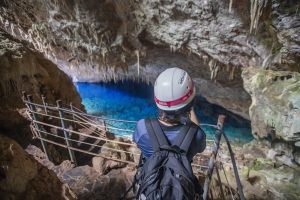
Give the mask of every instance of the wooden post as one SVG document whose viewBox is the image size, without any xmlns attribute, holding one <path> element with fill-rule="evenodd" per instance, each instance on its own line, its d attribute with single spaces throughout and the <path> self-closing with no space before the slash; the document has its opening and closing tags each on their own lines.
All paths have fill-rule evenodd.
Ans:
<svg viewBox="0 0 300 200">
<path fill-rule="evenodd" d="M 64 136 L 66 143 L 70 158 L 71 162 L 75 164 L 76 165 L 77 165 L 75 156 L 74 152 L 70 149 L 71 145 L 69 141 L 69 134 L 65 128 L 64 119 L 63 121 L 64 116 L 63 109 L 62 111 L 61 107 L 62 109 L 61 100 L 57 100 L 57 105 L 59 113 L 61 124 L 61 125 L 63 129 Z"/>
<path fill-rule="evenodd" d="M 47 158 L 49 161 L 49 157 L 47 151 L 47 144 L 42 140 L 43 138 L 43 134 L 39 131 L 41 130 L 41 126 L 38 123 L 34 122 L 34 126 L 36 127 L 38 135 L 41 139 L 40 139 L 42 146 L 42 147 Z M 33 100 L 33 99 L 32 95 L 28 95 L 27 98 L 27 99 L 29 103 L 29 111 L 31 111 L 32 115 L 34 121 L 37 121 L 37 117 L 36 113 L 33 112 L 36 112 L 36 108 L 35 105 L 32 104 Z"/>
<path fill-rule="evenodd" d="M 41 96 L 44 108 L 45 113 L 47 116 L 48 112 L 47 114 L 47 109 L 45 101 L 46 97 L 42 95 L 43 96 Z"/>
</svg>

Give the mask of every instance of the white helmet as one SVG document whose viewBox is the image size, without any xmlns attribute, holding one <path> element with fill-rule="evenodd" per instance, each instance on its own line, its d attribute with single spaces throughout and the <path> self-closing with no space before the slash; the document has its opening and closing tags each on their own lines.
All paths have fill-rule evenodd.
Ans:
<svg viewBox="0 0 300 200">
<path fill-rule="evenodd" d="M 179 68 L 169 68 L 161 73 L 157 78 L 155 82 L 154 89 L 154 96 L 156 104 L 161 110 L 168 111 L 175 111 L 180 109 L 186 106 L 194 99 L 195 95 L 195 87 L 193 82 L 191 78 L 186 71 Z"/>
</svg>

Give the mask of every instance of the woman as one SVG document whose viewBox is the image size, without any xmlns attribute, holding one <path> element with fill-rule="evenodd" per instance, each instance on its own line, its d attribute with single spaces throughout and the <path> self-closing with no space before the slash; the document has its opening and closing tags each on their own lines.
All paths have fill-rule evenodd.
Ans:
<svg viewBox="0 0 300 200">
<path fill-rule="evenodd" d="M 171 146 L 174 144 L 176 137 L 180 132 L 181 128 L 189 123 L 193 123 L 197 125 L 198 129 L 188 151 L 187 156 L 191 163 L 194 156 L 204 150 L 206 146 L 206 136 L 204 132 L 200 127 L 196 116 L 193 107 L 196 92 L 195 87 L 191 78 L 186 71 L 179 68 L 169 68 L 161 73 L 157 78 L 155 82 L 154 89 L 155 102 L 159 110 L 159 116 L 158 121 L 160 126 L 168 140 Z M 143 119 L 138 121 L 135 132 L 133 135 L 133 140 L 141 150 L 144 160 L 147 160 L 153 153 L 153 149 L 149 135 L 146 126 L 145 119 Z"/>
</svg>

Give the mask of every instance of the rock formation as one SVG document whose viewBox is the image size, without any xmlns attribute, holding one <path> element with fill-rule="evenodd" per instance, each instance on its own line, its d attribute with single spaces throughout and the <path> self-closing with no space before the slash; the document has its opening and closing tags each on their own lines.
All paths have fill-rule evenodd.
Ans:
<svg viewBox="0 0 300 200">
<path fill-rule="evenodd" d="M 41 95 L 44 95 L 49 103 L 56 104 L 55 101 L 59 99 L 66 103 L 74 102 L 74 105 L 81 108 L 81 99 L 70 79 L 51 62 L 48 60 L 40 53 L 35 52 L 27 47 L 19 41 L 11 37 L 6 33 L 0 30 L 0 98 L 0 129 L 5 133 L 7 133 L 25 147 L 30 140 L 28 121 L 23 118 L 18 112 L 18 109 L 25 107 L 21 99 L 22 95 L 21 91 L 25 91 L 29 94 L 33 95 L 34 100 L 41 103 Z"/>
<path fill-rule="evenodd" d="M 300 74 L 296 72 L 276 71 L 252 68 L 248 68 L 243 71 L 242 75 L 244 82 L 244 86 L 252 98 L 252 103 L 249 110 L 253 133 L 258 137 L 263 138 L 273 133 L 273 137 L 287 141 L 300 141 Z"/>
<path fill-rule="evenodd" d="M 198 80 L 199 92 L 211 102 L 218 104 L 244 117 L 249 118 L 247 110 L 250 104 L 250 98 L 242 87 L 241 72 L 240 68 L 252 65 L 299 71 L 298 65 L 299 57 L 299 37 L 296 33 L 299 31 L 297 9 L 298 4 L 294 5 L 297 1 L 266 0 L 262 1 L 255 0 L 251 1 L 251 7 L 248 1 L 218 1 L 214 0 L 204 1 L 137 1 L 131 0 L 126 2 L 118 0 L 97 1 L 93 0 L 85 1 L 44 1 L 36 0 L 29 2 L 13 0 L 3 2 L 1 7 L 0 26 L 14 37 L 30 42 L 33 46 L 56 64 L 75 81 L 94 81 L 121 80 L 126 78 L 153 81 L 155 76 L 166 67 L 175 66 L 180 66 L 188 70 Z M 207 90 L 216 92 L 211 94 Z"/>
<path fill-rule="evenodd" d="M 68 160 L 63 161 L 60 165 L 55 165 L 47 159 L 45 154 L 38 148 L 32 145 L 27 147 L 26 151 L 34 157 L 40 163 L 56 174 L 60 180 L 71 188 L 78 197 L 80 199 L 99 200 L 114 199 L 118 200 L 131 185 L 135 171 L 135 167 L 131 166 L 127 166 L 123 163 L 112 161 L 98 157 L 93 157 L 93 167 L 87 165 L 81 166 L 76 167 Z M 129 196 L 133 196 L 133 192 L 130 192 Z"/>
<path fill-rule="evenodd" d="M 15 200 L 22 199 L 30 200 L 39 199 L 64 199 L 66 200 L 77 199 L 76 195 L 70 190 L 68 186 L 64 184 L 59 180 L 54 172 L 48 169 L 39 163 L 32 157 L 25 152 L 19 144 L 12 140 L 0 134 L 0 193 L 1 199 L 6 200 L 11 199 Z"/>
</svg>

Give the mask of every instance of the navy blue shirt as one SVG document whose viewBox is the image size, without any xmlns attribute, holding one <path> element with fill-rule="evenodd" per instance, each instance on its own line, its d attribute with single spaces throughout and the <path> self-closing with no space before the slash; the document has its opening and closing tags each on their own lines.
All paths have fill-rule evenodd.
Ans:
<svg viewBox="0 0 300 200">
<path fill-rule="evenodd" d="M 151 143 L 149 135 L 148 135 L 144 119 L 138 121 L 135 131 L 133 135 L 133 140 L 137 145 L 145 158 L 149 158 L 153 153 L 153 149 Z M 192 142 L 189 150 L 187 154 L 188 160 L 192 161 L 193 156 L 199 153 L 203 152 L 206 146 L 206 136 L 203 130 L 199 127 L 197 134 L 196 133 L 195 138 Z M 175 141 L 176 135 L 180 132 L 180 128 L 184 125 L 166 126 L 160 123 L 161 127 L 163 130 L 170 144 L 173 145 Z"/>
</svg>

